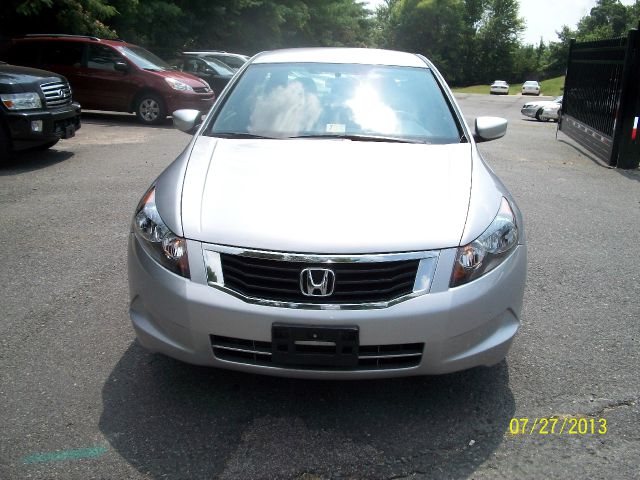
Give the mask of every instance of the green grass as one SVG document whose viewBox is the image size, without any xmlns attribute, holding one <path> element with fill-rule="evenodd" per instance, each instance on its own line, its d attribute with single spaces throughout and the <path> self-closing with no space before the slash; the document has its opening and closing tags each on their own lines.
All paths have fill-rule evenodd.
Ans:
<svg viewBox="0 0 640 480">
<path fill-rule="evenodd" d="M 562 76 L 550 79 L 541 81 L 542 90 L 542 94 L 547 95 L 554 96 L 558 96 L 563 94 L 564 84 L 565 80 L 565 76 Z"/>
<path fill-rule="evenodd" d="M 541 81 L 542 90 L 540 94 L 548 96 L 557 96 L 562 94 L 565 77 L 563 76 Z M 489 94 L 490 85 L 476 85 L 474 86 L 453 88 L 453 92 L 466 93 Z M 510 84 L 509 95 L 513 95 L 520 94 L 522 83 L 517 83 L 513 84 Z"/>
</svg>

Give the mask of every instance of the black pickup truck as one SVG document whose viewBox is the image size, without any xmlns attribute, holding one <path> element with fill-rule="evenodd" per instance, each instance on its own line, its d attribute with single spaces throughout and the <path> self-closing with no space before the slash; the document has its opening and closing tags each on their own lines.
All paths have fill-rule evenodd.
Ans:
<svg viewBox="0 0 640 480">
<path fill-rule="evenodd" d="M 45 149 L 54 145 L 61 139 L 73 137 L 76 130 L 80 128 L 80 118 L 81 108 L 79 104 L 72 101 L 72 93 L 66 78 L 48 71 L 16 66 L 0 62 L 0 163 L 9 159 L 14 151 L 28 149 Z"/>
</svg>

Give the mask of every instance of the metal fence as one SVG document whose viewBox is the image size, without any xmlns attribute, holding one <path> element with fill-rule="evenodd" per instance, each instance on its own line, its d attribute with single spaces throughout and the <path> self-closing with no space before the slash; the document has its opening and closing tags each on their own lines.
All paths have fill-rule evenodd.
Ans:
<svg viewBox="0 0 640 480">
<path fill-rule="evenodd" d="M 559 129 L 582 145 L 605 163 L 622 168 L 637 168 L 640 158 L 640 146 L 636 141 L 637 113 L 640 105 L 638 97 L 638 85 L 640 81 L 638 31 L 632 29 L 627 37 L 588 42 L 571 42 L 562 109 L 562 115 Z"/>
</svg>

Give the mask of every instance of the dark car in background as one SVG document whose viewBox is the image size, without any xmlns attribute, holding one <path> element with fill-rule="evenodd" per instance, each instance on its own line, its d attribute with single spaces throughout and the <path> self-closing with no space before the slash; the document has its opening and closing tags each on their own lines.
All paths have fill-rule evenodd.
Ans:
<svg viewBox="0 0 640 480">
<path fill-rule="evenodd" d="M 54 146 L 60 139 L 73 137 L 76 130 L 80 128 L 80 105 L 72 100 L 72 91 L 66 79 L 62 76 L 51 72 L 12 65 L 0 61 L 0 163 L 9 159 L 14 151 L 33 148 L 44 149 Z"/>
<path fill-rule="evenodd" d="M 13 40 L 6 55 L 9 62 L 21 65 L 47 69 L 67 77 L 74 91 L 74 96 L 86 109 L 129 112 L 134 112 L 142 123 L 155 124 L 160 122 L 175 110 L 187 108 L 207 112 L 215 100 L 214 93 L 205 81 L 187 73 L 176 71 L 154 54 L 138 46 L 119 40 L 108 40 L 87 36 L 63 35 L 29 35 Z"/>
<path fill-rule="evenodd" d="M 219 95 L 226 85 L 234 75 L 235 71 L 222 62 L 213 58 L 185 55 L 182 58 L 170 61 L 170 65 L 181 71 L 194 75 L 205 80 L 214 91 L 215 95 Z"/>
<path fill-rule="evenodd" d="M 234 71 L 234 72 L 238 70 L 248 61 L 250 57 L 241 54 L 215 50 L 208 50 L 204 51 L 195 51 L 183 52 L 183 55 L 188 55 L 214 59 L 224 63 Z"/>
</svg>

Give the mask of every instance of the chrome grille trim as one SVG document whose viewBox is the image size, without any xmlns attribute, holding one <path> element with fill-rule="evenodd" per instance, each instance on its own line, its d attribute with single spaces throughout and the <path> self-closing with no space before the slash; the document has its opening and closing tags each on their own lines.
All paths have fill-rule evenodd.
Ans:
<svg viewBox="0 0 640 480">
<path fill-rule="evenodd" d="M 394 305 L 429 293 L 440 255 L 440 250 L 374 254 L 313 254 L 266 251 L 210 244 L 202 244 L 206 274 L 206 283 L 210 286 L 252 304 L 283 308 L 321 310 L 362 310 L 387 308 Z M 290 262 L 334 264 L 339 263 L 366 263 L 395 262 L 405 260 L 419 260 L 418 274 L 412 292 L 400 296 L 391 300 L 354 303 L 328 303 L 313 303 L 268 299 L 249 296 L 225 286 L 224 278 L 220 261 L 220 254 L 229 254 L 261 259 L 278 260 Z M 432 276 L 426 284 L 420 281 L 420 275 L 426 271 Z M 431 263 L 429 268 L 424 268 L 423 263 Z"/>
<path fill-rule="evenodd" d="M 276 368 L 315 370 L 362 371 L 416 368 L 420 364 L 423 355 L 424 343 L 389 345 L 360 345 L 360 351 L 358 355 L 358 365 L 354 367 L 336 367 L 301 365 L 282 365 L 272 361 L 271 342 L 268 342 L 233 338 L 214 335 L 210 335 L 211 346 L 215 357 L 219 360 L 227 362 Z"/>
<path fill-rule="evenodd" d="M 55 82 L 51 83 L 40 84 L 40 87 L 45 99 L 45 104 L 47 108 L 54 108 L 69 105 L 72 101 L 72 91 L 70 85 L 64 82 Z"/>
</svg>

